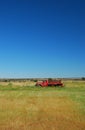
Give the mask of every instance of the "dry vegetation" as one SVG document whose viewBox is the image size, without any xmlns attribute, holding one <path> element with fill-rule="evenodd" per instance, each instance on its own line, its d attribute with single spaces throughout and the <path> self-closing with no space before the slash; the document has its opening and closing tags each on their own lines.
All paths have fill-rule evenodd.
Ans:
<svg viewBox="0 0 85 130">
<path fill-rule="evenodd" d="M 34 86 L 35 84 L 35 82 L 28 80 L 30 81 L 16 81 L 4 82 L 0 82 L 0 85 L 4 86 L 8 85 L 12 84 L 10 85 L 17 86 Z"/>
<path fill-rule="evenodd" d="M 84 130 L 85 128 L 85 93 L 84 95 L 85 87 L 85 82 L 64 81 L 65 87 L 63 88 L 54 88 L 56 87 L 50 88 L 43 88 L 27 87 L 24 85 L 23 84 L 19 86 L 19 84 L 9 84 L 6 86 L 1 85 L 0 88 L 0 130 Z M 32 86 L 34 83 L 31 82 L 30 85 Z"/>
</svg>

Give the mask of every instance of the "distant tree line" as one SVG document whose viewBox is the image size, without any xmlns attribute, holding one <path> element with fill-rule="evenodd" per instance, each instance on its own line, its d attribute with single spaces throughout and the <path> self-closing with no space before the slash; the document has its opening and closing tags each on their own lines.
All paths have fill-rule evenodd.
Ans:
<svg viewBox="0 0 85 130">
<path fill-rule="evenodd" d="M 85 77 L 82 77 L 82 80 L 85 80 Z"/>
<path fill-rule="evenodd" d="M 60 78 L 25 78 L 27 79 L 23 78 L 21 79 L 0 79 L 0 82 L 12 82 L 10 81 L 17 82 L 15 81 L 22 82 L 31 81 L 36 82 L 40 80 L 47 80 L 48 79 L 48 81 L 57 80 L 58 79 L 59 81 Z M 80 77 L 82 78 L 62 78 L 64 80 L 83 80 L 84 82 L 85 78 L 85 77 Z"/>
</svg>

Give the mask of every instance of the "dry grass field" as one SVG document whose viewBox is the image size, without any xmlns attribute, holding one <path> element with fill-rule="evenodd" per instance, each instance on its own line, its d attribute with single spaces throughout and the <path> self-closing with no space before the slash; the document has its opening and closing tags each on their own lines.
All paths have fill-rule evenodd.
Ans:
<svg viewBox="0 0 85 130">
<path fill-rule="evenodd" d="M 0 88 L 0 130 L 85 130 L 85 82 L 81 81 L 64 81 L 65 87 L 61 88 L 56 87 L 52 87 L 44 88 L 32 86 L 35 84 L 33 83 L 29 83 L 31 84 L 26 83 L 22 83 L 22 85 L 17 83 L 9 83 L 7 84 L 1 83 Z"/>
</svg>

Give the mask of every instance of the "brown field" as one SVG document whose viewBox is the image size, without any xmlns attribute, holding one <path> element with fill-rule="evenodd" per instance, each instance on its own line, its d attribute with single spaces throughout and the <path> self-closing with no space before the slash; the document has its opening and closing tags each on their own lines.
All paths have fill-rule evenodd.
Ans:
<svg viewBox="0 0 85 130">
<path fill-rule="evenodd" d="M 85 93 L 84 95 L 85 87 L 85 82 L 80 82 L 66 81 L 64 82 L 65 86 L 64 88 L 54 88 L 56 87 L 50 88 L 40 88 L 30 87 L 26 87 L 27 84 L 23 85 L 24 83 L 22 85 L 15 83 L 17 84 L 13 84 L 13 81 L 11 86 L 1 85 L 0 88 L 0 130 L 85 130 L 85 101 Z M 30 82 L 30 86 L 34 85 L 34 83 Z M 25 87 L 20 87 L 23 86 Z"/>
</svg>

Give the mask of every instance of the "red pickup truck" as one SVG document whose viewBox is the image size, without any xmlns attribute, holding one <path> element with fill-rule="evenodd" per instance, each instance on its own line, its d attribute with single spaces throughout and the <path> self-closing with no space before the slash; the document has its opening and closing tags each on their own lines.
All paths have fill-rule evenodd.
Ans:
<svg viewBox="0 0 85 130">
<path fill-rule="evenodd" d="M 46 87 L 51 86 L 59 86 L 63 87 L 64 86 L 62 82 L 60 81 L 62 80 L 53 80 L 55 81 L 51 80 L 53 81 L 43 80 L 45 81 L 38 81 L 36 84 L 36 86 Z"/>
</svg>

